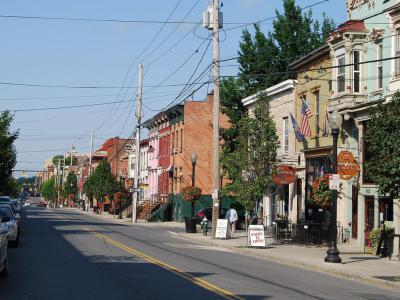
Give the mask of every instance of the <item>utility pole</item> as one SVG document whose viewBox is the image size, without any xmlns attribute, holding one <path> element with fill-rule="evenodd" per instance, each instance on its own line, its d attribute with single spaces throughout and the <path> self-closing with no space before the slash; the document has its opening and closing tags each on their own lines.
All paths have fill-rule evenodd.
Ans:
<svg viewBox="0 0 400 300">
<path fill-rule="evenodd" d="M 140 159 L 139 161 L 140 155 L 140 132 L 142 112 L 142 75 L 143 71 L 142 64 L 139 64 L 139 78 L 138 91 L 137 106 L 136 115 L 137 123 L 135 143 L 135 167 L 134 184 L 132 204 L 132 223 L 137 223 L 137 204 L 139 196 L 139 175 L 140 167 L 139 169 Z"/>
<path fill-rule="evenodd" d="M 57 181 L 57 202 L 59 206 L 60 204 L 60 179 L 61 177 L 60 170 L 61 172 L 60 167 L 60 156 L 58 159 L 57 177 L 58 180 Z"/>
<path fill-rule="evenodd" d="M 212 238 L 215 239 L 216 233 L 217 221 L 219 217 L 219 209 L 220 201 L 219 197 L 220 191 L 220 176 L 219 153 L 219 126 L 220 104 L 220 92 L 219 69 L 219 0 L 214 0 L 213 5 L 213 14 L 212 23 L 214 43 L 213 55 L 214 65 L 214 92 L 213 115 L 213 164 L 214 186 L 214 190 L 212 196 L 213 200 L 212 215 Z"/>
<path fill-rule="evenodd" d="M 72 143 L 71 147 L 70 160 L 70 170 L 69 170 L 71 173 L 72 166 L 73 162 L 72 164 L 73 160 L 73 156 L 74 146 Z"/>
<path fill-rule="evenodd" d="M 94 132 L 92 128 L 90 136 L 90 148 L 89 161 L 89 165 L 88 176 L 91 176 L 92 166 L 92 161 L 93 143 L 93 136 Z M 86 195 L 87 203 L 87 211 L 89 211 L 90 207 L 90 201 L 88 197 Z"/>
</svg>

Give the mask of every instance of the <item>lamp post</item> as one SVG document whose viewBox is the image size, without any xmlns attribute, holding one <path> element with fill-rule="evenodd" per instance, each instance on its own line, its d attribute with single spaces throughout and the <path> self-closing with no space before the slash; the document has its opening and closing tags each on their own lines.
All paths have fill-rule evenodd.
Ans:
<svg viewBox="0 0 400 300">
<path fill-rule="evenodd" d="M 192 187 L 196 186 L 195 185 L 195 170 L 197 159 L 197 153 L 193 152 L 191 156 L 192 164 Z M 192 218 L 193 218 L 195 214 L 195 204 L 193 200 L 192 203 L 191 214 Z"/>
<path fill-rule="evenodd" d="M 340 253 L 337 248 L 337 225 L 336 227 L 337 219 L 337 190 L 332 190 L 332 214 L 330 226 L 330 239 L 331 237 L 330 245 L 325 258 L 325 262 L 332 263 L 341 263 Z M 336 108 L 329 116 L 329 126 L 330 126 L 333 139 L 332 169 L 332 174 L 337 174 L 337 148 L 339 132 L 342 124 L 342 116 L 338 112 Z"/>
</svg>

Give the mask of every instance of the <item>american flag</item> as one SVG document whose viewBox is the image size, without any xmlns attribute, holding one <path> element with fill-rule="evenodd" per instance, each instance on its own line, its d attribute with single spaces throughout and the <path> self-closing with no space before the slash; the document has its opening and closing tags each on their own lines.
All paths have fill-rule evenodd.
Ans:
<svg viewBox="0 0 400 300">
<path fill-rule="evenodd" d="M 301 117 L 302 115 L 301 122 L 301 133 L 305 136 L 311 137 L 311 128 L 309 122 L 309 120 L 312 116 L 312 114 L 310 110 L 304 100 L 302 98 L 302 108 Z"/>
</svg>

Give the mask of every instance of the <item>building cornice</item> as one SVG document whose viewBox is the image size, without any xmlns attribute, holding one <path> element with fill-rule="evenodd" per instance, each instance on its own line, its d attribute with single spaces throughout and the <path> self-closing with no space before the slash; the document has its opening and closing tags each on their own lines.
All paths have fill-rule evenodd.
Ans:
<svg viewBox="0 0 400 300">
<path fill-rule="evenodd" d="M 285 81 L 284 81 L 266 89 L 260 92 L 258 92 L 243 99 L 242 100 L 243 105 L 246 106 L 250 105 L 258 101 L 261 95 L 264 95 L 268 97 L 290 90 L 294 89 L 298 81 L 290 79 Z"/>
</svg>

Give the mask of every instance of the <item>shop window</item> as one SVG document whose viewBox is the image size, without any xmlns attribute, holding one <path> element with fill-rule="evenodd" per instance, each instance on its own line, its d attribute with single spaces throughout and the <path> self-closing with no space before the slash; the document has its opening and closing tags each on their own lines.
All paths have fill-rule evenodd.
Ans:
<svg viewBox="0 0 400 300">
<path fill-rule="evenodd" d="M 339 57 L 337 61 L 338 68 L 337 69 L 337 92 L 340 93 L 345 91 L 345 57 L 344 55 L 340 57 Z"/>
<path fill-rule="evenodd" d="M 312 204 L 311 193 L 311 188 L 314 180 L 318 177 L 331 172 L 331 160 L 330 156 L 318 156 L 320 157 L 316 157 L 308 158 L 306 160 L 306 183 L 305 198 L 306 204 Z"/>
</svg>

